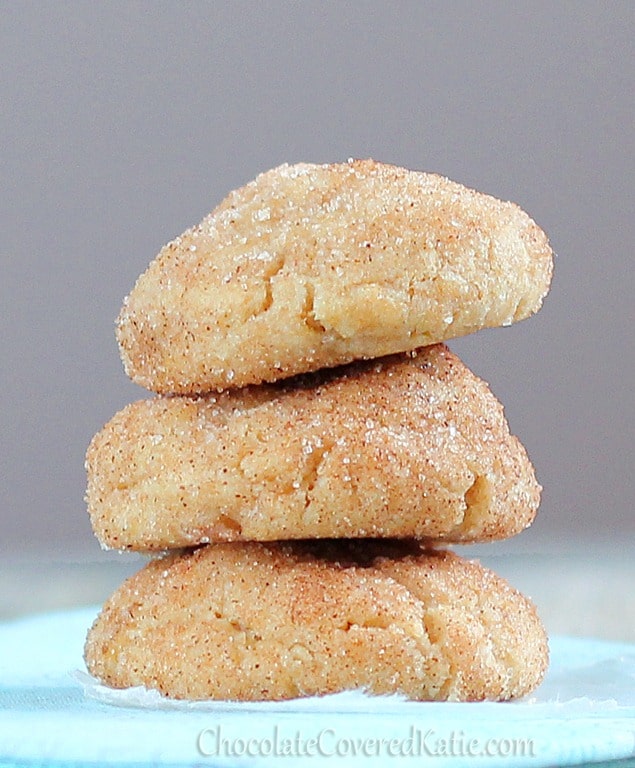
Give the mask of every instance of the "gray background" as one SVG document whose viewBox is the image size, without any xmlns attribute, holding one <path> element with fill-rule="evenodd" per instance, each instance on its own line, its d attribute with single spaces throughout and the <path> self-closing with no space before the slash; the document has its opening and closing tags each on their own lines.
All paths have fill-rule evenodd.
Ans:
<svg viewBox="0 0 635 768">
<path fill-rule="evenodd" d="M 365 156 L 441 174 L 522 205 L 548 233 L 558 254 L 553 288 L 540 315 L 510 328 L 480 333 L 451 345 L 504 402 L 511 425 L 528 448 L 546 492 L 536 526 L 506 547 L 559 548 L 584 539 L 626 541 L 634 535 L 633 261 L 634 79 L 635 2 L 433 3 L 16 3 L 2 3 L 0 17 L 1 335 L 1 541 L 6 553 L 67 558 L 100 556 L 85 515 L 83 455 L 91 435 L 123 405 L 145 394 L 127 381 L 119 362 L 113 331 L 121 300 L 162 244 L 199 220 L 230 190 L 282 161 L 333 161 Z"/>
</svg>

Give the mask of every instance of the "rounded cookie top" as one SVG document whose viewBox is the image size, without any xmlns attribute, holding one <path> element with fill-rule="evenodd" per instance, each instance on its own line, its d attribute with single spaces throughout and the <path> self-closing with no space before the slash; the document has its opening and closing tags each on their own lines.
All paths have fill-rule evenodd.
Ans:
<svg viewBox="0 0 635 768">
<path fill-rule="evenodd" d="M 365 160 L 331 165 L 284 165 L 263 174 L 230 195 L 199 224 L 163 248 L 127 297 L 119 317 L 117 334 L 124 366 L 134 381 L 158 393 L 193 394 L 275 380 L 352 361 L 405 351 L 489 327 L 509 324 L 537 312 L 550 285 L 553 254 L 542 230 L 517 206 L 477 192 L 442 177 Z"/>
<path fill-rule="evenodd" d="M 325 370 L 275 384 L 252 387 L 197 398 L 161 397 L 132 404 L 115 416 L 92 441 L 87 454 L 89 512 L 95 533 L 104 546 L 119 549 L 155 550 L 217 541 L 365 537 L 411 537 L 460 542 L 486 541 L 512 536 L 530 525 L 538 509 L 540 490 L 531 464 L 520 442 L 510 434 L 502 407 L 487 387 L 444 345 L 436 345 L 411 353 Z"/>
<path fill-rule="evenodd" d="M 152 562 L 122 585 L 108 601 L 88 634 L 85 656 L 89 672 L 115 689 L 143 685 L 170 697 L 186 699 L 276 700 L 362 689 L 374 694 L 399 693 L 416 700 L 503 700 L 524 695 L 536 687 L 544 675 L 548 654 L 545 632 L 530 602 L 492 572 L 447 552 L 424 553 L 411 543 L 305 542 L 267 545 L 255 543 L 210 545 L 187 554 L 175 554 Z"/>
</svg>

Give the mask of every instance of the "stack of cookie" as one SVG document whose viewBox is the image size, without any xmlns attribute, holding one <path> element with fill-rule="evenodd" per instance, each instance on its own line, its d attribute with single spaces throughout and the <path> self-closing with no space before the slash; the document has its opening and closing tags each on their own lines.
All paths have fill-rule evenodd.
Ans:
<svg viewBox="0 0 635 768">
<path fill-rule="evenodd" d="M 442 548 L 449 543 L 490 541 L 512 536 L 530 525 L 538 508 L 540 490 L 523 446 L 510 433 L 500 405 L 486 386 L 440 342 L 481 328 L 509 324 L 538 311 L 551 279 L 552 253 L 544 234 L 522 210 L 439 177 L 366 161 L 341 164 L 281 166 L 229 195 L 206 219 L 165 247 L 139 280 L 119 315 L 118 338 L 127 374 L 159 396 L 127 406 L 93 439 L 87 455 L 89 515 L 102 546 L 159 554 L 110 598 L 89 633 L 85 657 L 90 673 L 115 688 L 143 685 L 175 698 L 257 700 L 289 698 L 358 689 L 428 700 L 508 699 L 528 693 L 540 682 L 547 664 L 547 638 L 530 602 L 493 573 Z"/>
</svg>

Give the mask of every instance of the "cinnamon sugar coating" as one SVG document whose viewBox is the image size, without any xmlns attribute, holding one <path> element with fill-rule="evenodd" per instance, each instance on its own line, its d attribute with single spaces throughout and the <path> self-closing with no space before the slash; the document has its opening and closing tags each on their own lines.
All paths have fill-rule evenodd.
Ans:
<svg viewBox="0 0 635 768">
<path fill-rule="evenodd" d="M 537 511 L 540 492 L 532 466 L 521 443 L 510 434 L 502 407 L 487 387 L 446 346 L 438 345 L 407 354 L 352 364 L 283 382 L 198 398 L 162 397 L 133 403 L 115 416 L 93 439 L 87 454 L 89 512 L 95 533 L 104 546 L 117 549 L 154 550 L 222 541 L 360 537 L 411 537 L 458 542 L 486 541 L 512 536 L 530 525 Z"/>
<path fill-rule="evenodd" d="M 136 284 L 119 315 L 117 334 L 124 366 L 135 382 L 157 393 L 195 394 L 285 378 L 304 372 L 413 349 L 476 331 L 522 320 L 538 310 L 550 284 L 553 256 L 544 232 L 519 207 L 469 189 L 445 178 L 366 160 L 330 165 L 283 165 L 261 175 L 241 189 L 233 192 L 203 221 L 163 248 Z"/>
<path fill-rule="evenodd" d="M 114 688 L 142 685 L 177 699 L 279 700 L 361 688 L 373 694 L 399 693 L 416 700 L 503 700 L 525 695 L 539 684 L 547 667 L 547 637 L 531 603 L 493 572 L 448 552 L 420 552 L 413 543 L 384 542 L 378 546 L 371 542 L 249 543 L 215 545 L 153 561 L 123 584 L 108 601 L 88 634 L 85 656 L 89 672 Z"/>
</svg>

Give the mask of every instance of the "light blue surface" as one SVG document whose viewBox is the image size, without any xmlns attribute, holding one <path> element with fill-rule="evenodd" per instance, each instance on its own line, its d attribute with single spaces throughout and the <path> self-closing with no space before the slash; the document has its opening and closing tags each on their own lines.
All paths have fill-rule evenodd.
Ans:
<svg viewBox="0 0 635 768">
<path fill-rule="evenodd" d="M 399 764 L 457 766 L 563 766 L 635 756 L 635 646 L 557 637 L 551 640 L 552 665 L 544 684 L 530 699 L 515 703 L 443 704 L 407 702 L 392 698 L 367 697 L 360 693 L 274 704 L 214 703 L 157 707 L 136 692 L 112 695 L 106 690 L 89 682 L 87 698 L 81 680 L 83 641 L 97 609 L 84 609 L 28 618 L 0 625 L 0 766 L 97 764 L 181 766 L 254 765 L 389 765 L 396 759 Z M 227 752 L 241 747 L 277 751 L 278 755 L 244 758 L 231 757 Z M 514 739 L 522 743 L 513 758 L 508 754 Z M 480 752 L 498 746 L 499 754 L 485 755 Z M 412 755 L 391 758 L 390 749 Z M 346 750 L 345 761 L 329 753 Z M 295 755 L 283 758 L 279 753 L 289 748 Z M 444 751 L 451 753 L 443 757 L 430 753 Z M 467 755 L 472 743 L 477 754 Z M 102 700 L 109 697 L 118 705 Z"/>
</svg>

